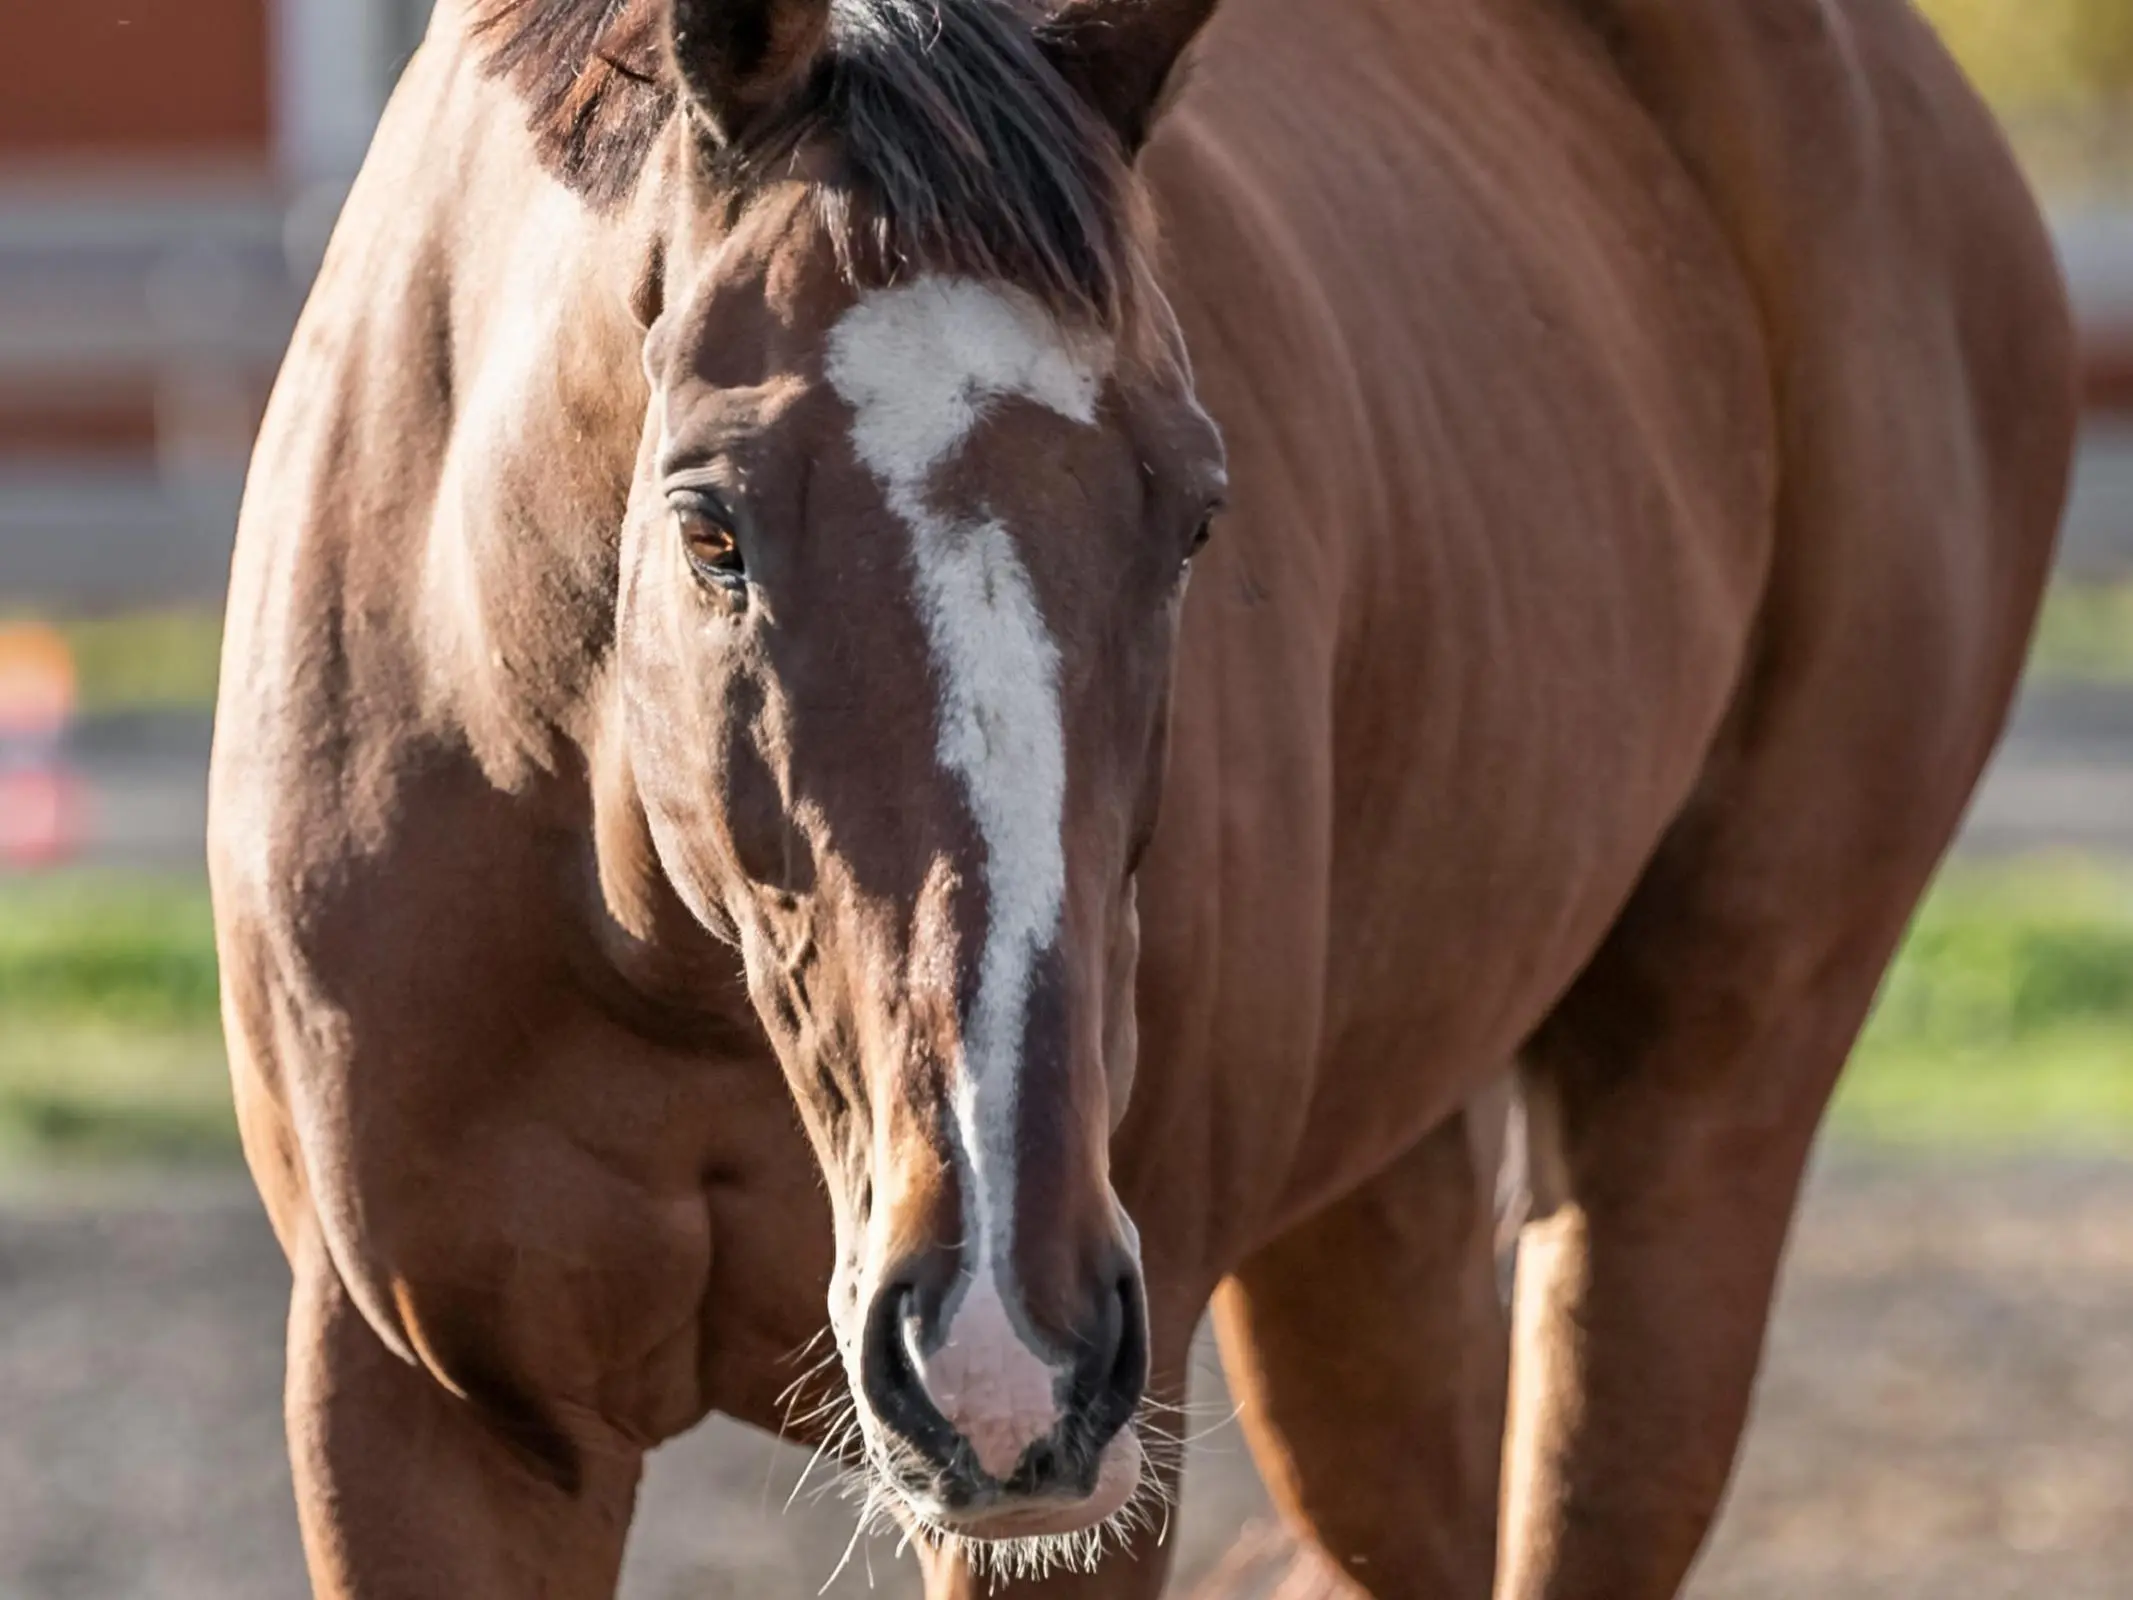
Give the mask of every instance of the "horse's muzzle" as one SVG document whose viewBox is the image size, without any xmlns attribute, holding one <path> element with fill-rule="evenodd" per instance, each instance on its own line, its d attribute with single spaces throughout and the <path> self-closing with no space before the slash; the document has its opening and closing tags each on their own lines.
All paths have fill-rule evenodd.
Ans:
<svg viewBox="0 0 2133 1600">
<path fill-rule="evenodd" d="M 1012 1313 L 989 1277 L 960 1278 L 947 1294 L 909 1276 L 892 1276 L 874 1298 L 863 1331 L 859 1364 L 862 1395 L 889 1444 L 884 1465 L 912 1507 L 928 1521 L 971 1537 L 1015 1537 L 1076 1530 L 1102 1521 L 1122 1507 L 1138 1485 L 1141 1451 L 1128 1429 L 1148 1379 L 1147 1321 L 1138 1270 L 1129 1265 L 1104 1280 L 1058 1356 L 1026 1331 L 1026 1320 Z"/>
</svg>

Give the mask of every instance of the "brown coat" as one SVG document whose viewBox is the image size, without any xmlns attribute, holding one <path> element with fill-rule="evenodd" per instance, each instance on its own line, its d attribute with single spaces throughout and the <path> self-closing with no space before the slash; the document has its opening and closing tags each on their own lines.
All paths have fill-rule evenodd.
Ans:
<svg viewBox="0 0 2133 1600">
<path fill-rule="evenodd" d="M 1099 939 L 1139 1006 L 1062 1075 L 1055 1142 L 1022 1133 L 1070 1228 L 1089 1233 L 1109 1191 L 1138 1227 L 1154 1396 L 1177 1399 L 1187 1339 L 1212 1295 L 1257 1452 L 1278 1495 L 1371 1593 L 1660 1600 L 1679 1586 L 1730 1468 L 1804 1150 L 1887 959 L 1999 731 L 2048 567 L 2072 436 L 2072 357 L 2062 294 L 2031 204 L 1988 118 L 1900 0 L 1226 0 L 1141 164 L 1160 229 L 1157 274 L 1228 455 L 1228 509 L 1183 611 L 1160 824 L 1139 875 L 1139 963 Z M 543 167 L 510 84 L 484 74 L 461 0 L 446 0 L 355 191 L 267 418 L 239 538 L 215 761 L 211 844 L 229 1027 L 247 1152 L 298 1278 L 289 1403 L 307 1543 L 323 1595 L 608 1594 L 642 1450 L 717 1409 L 768 1425 L 871 1198 L 803 1072 L 814 1016 L 765 1022 L 766 980 L 724 944 L 631 715 L 697 713 L 632 668 L 651 454 L 645 322 L 683 303 L 682 262 L 763 276 L 747 338 L 799 337 L 844 290 L 805 277 L 781 233 L 716 258 L 674 122 L 616 204 L 589 207 Z M 1525 1243 L 1499 1563 L 1496 1471 L 1505 1381 L 1474 1100 L 1516 1060 L 1530 1100 L 1537 1219 Z M 897 767 L 890 722 L 853 721 L 818 784 L 932 817 L 938 773 Z M 824 958 L 822 978 L 865 1040 L 927 1014 Z M 919 634 L 854 599 L 844 651 L 892 664 Z M 939 1153 L 904 1230 L 922 1239 L 961 1183 Z M 1152 1594 L 1154 1559 L 1106 1562 L 1074 1592 Z M 927 1092 L 900 1080 L 882 1126 L 926 1148 Z M 1062 632 L 1062 694 L 1107 668 L 1103 649 Z M 805 728 L 771 753 L 786 799 L 808 784 Z M 1101 951 L 1061 981 L 1102 1011 Z M 1068 804 L 1091 763 L 1069 703 Z M 1027 556 L 1047 598 L 1089 576 Z M 1024 1278 L 1052 1282 L 1028 1223 Z M 1091 894 L 1069 841 L 1069 905 Z"/>
</svg>

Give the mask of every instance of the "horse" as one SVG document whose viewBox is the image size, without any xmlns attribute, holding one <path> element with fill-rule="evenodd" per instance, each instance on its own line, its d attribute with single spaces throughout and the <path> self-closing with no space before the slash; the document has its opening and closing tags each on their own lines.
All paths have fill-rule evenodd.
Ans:
<svg viewBox="0 0 2133 1600">
<path fill-rule="evenodd" d="M 1805 1160 L 1861 1020 L 2005 720 L 2050 562 L 2076 424 L 2068 306 L 2037 212 L 1989 115 L 1903 0 L 443 0 L 354 187 L 264 418 L 234 561 L 211 790 L 210 861 L 237 1106 L 248 1161 L 292 1270 L 286 1420 L 315 1591 L 335 1598 L 611 1595 L 646 1452 L 715 1412 L 778 1429 L 800 1349 L 826 1339 L 792 1420 L 915 1545 L 931 1593 L 1157 1594 L 1189 1346 L 1210 1309 L 1255 1459 L 1286 1516 L 1361 1593 L 1539 1600 L 1675 1595 L 1722 1500 Z M 1531 1191 L 1508 1311 L 1497 1297 L 1493 1190 L 1509 1127 Z"/>
</svg>

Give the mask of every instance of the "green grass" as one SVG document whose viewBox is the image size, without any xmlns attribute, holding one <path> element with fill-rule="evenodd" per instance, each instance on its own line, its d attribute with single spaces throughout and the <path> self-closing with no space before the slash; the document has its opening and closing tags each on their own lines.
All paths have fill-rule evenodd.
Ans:
<svg viewBox="0 0 2133 1600">
<path fill-rule="evenodd" d="M 1839 1094 L 1832 1125 L 1840 1136 L 1882 1143 L 1980 1149 L 2133 1149 L 2133 868 L 2070 860 L 1952 867 L 1919 915 Z M 46 878 L 0 879 L 0 1159 L 43 1162 L 231 1159 L 236 1140 L 217 1026 L 215 967 L 205 886 L 199 881 L 67 872 Z"/>
<path fill-rule="evenodd" d="M 1992 866 L 1957 865 L 1947 873 L 1916 919 L 1839 1093 L 1833 1126 L 1845 1132 L 1881 1141 L 1985 1146 L 2091 1146 L 2133 1149 L 2133 871 L 2076 859 Z"/>
<path fill-rule="evenodd" d="M 84 872 L 0 879 L 0 1024 L 92 1021 L 102 1026 L 157 1030 L 215 1025 L 217 1002 L 217 974 L 206 885 L 198 876 L 155 877 Z"/>
<path fill-rule="evenodd" d="M 20 1026 L 0 1023 L 0 1158 L 14 1165 L 228 1163 L 236 1158 L 237 1140 L 221 1038 L 216 1028 L 144 1030 L 133 1026 L 85 1023 Z"/>
<path fill-rule="evenodd" d="M 215 960 L 205 885 L 197 877 L 169 879 L 72 872 L 44 878 L 0 878 L 0 1154 L 20 1160 L 227 1160 L 237 1147 L 218 1022 Z"/>
<path fill-rule="evenodd" d="M 212 705 L 216 690 L 222 624 L 217 613 L 199 609 L 180 609 L 68 621 L 60 626 L 74 650 L 83 711 L 88 714 L 146 710 L 203 709 Z"/>
<path fill-rule="evenodd" d="M 2033 677 L 2049 681 L 2087 681 L 2133 687 L 2133 582 L 2106 584 L 2058 584 L 2048 595 L 2032 653 L 2030 670 Z"/>
<path fill-rule="evenodd" d="M 215 699 L 222 626 L 217 612 L 196 606 L 98 616 L 47 619 L 71 648 L 77 680 L 79 711 L 90 716 L 137 712 L 192 711 L 210 709 Z M 19 619 L 0 611 L 0 624 Z"/>
</svg>

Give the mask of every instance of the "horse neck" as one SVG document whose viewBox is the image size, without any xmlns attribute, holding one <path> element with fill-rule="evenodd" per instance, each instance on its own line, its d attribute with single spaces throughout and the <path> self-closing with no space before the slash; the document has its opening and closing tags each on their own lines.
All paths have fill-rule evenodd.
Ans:
<svg viewBox="0 0 2133 1600">
<path fill-rule="evenodd" d="M 494 181 L 478 227 L 461 217 L 441 219 L 449 245 L 429 244 L 448 267 L 449 383 L 438 395 L 446 436 L 424 561 L 401 582 L 415 581 L 433 682 L 456 685 L 451 712 L 494 777 L 512 784 L 530 767 L 553 771 L 570 764 L 565 745 L 583 746 L 596 737 L 597 697 L 613 635 L 620 535 L 646 422 L 649 396 L 641 368 L 642 330 L 631 314 L 629 291 L 636 271 L 631 217 L 596 213 L 544 172 L 515 125 L 476 164 Z"/>
<path fill-rule="evenodd" d="M 633 993 L 689 992 L 696 1010 L 730 964 L 675 898 L 654 851 L 621 731 L 609 670 L 620 581 L 620 541 L 647 427 L 651 393 L 643 372 L 644 290 L 659 262 L 653 241 L 668 200 L 657 161 L 632 202 L 606 212 L 557 183 L 524 136 L 520 108 L 493 84 L 459 75 L 462 91 L 487 100 L 466 133 L 491 184 L 480 227 L 449 214 L 451 372 L 449 437 L 417 602 L 435 659 L 430 679 L 451 684 L 449 718 L 495 784 L 521 796 L 529 810 L 583 838 L 607 914 L 593 917 L 607 959 Z"/>
</svg>

